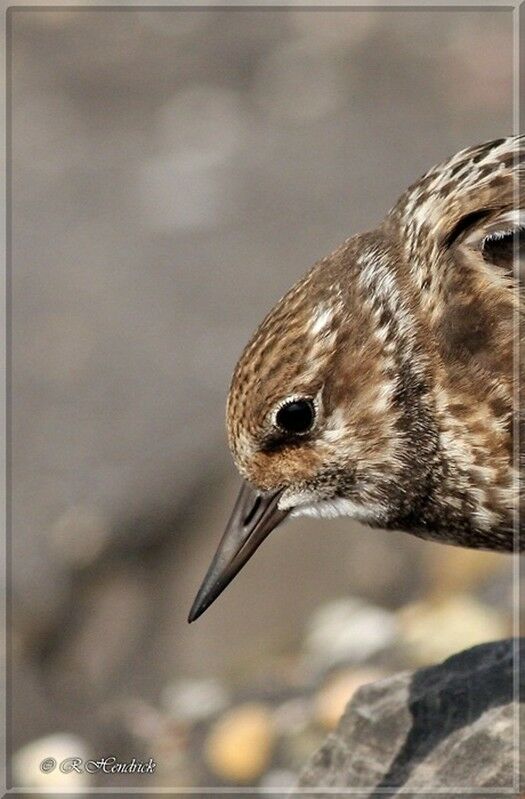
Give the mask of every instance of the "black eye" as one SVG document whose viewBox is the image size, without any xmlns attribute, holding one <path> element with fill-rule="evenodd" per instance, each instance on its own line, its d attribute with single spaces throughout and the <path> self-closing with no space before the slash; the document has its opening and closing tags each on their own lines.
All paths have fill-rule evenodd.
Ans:
<svg viewBox="0 0 525 799">
<path fill-rule="evenodd" d="M 282 431 L 292 434 L 302 434 L 311 429 L 315 419 L 315 409 L 312 401 L 308 399 L 297 399 L 284 404 L 277 412 L 275 420 L 277 425 Z"/>
<path fill-rule="evenodd" d="M 485 261 L 512 273 L 514 260 L 521 262 L 523 258 L 525 250 L 525 232 L 520 230 L 512 230 L 508 231 L 499 231 L 491 235 L 485 237 L 482 243 L 482 254 Z"/>
</svg>

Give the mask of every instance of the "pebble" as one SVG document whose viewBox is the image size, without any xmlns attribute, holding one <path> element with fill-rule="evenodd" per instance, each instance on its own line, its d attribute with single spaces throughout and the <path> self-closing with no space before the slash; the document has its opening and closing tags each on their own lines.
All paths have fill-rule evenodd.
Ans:
<svg viewBox="0 0 525 799">
<path fill-rule="evenodd" d="M 269 766 L 275 741 L 275 730 L 270 710 L 263 704 L 254 702 L 240 705 L 228 711 L 213 725 L 206 739 L 204 748 L 206 762 L 215 775 L 227 782 L 246 784 L 255 783 Z"/>
<path fill-rule="evenodd" d="M 453 654 L 481 643 L 506 637 L 510 632 L 510 622 L 499 612 L 467 595 L 463 594 L 437 601 L 421 601 L 406 606 L 398 612 L 401 636 L 401 645 L 406 647 L 414 665 L 425 665 L 439 662 Z"/>
<path fill-rule="evenodd" d="M 397 632 L 397 621 L 393 613 L 354 597 L 349 597 L 325 604 L 313 615 L 306 633 L 305 642 L 305 652 L 307 665 L 315 670 L 324 670 L 342 663 L 362 663 L 394 642 Z"/>
<path fill-rule="evenodd" d="M 167 685 L 162 692 L 161 702 L 171 717 L 178 721 L 192 723 L 205 720 L 223 711 L 231 701 L 226 689 L 218 679 L 181 678 Z"/>
<path fill-rule="evenodd" d="M 75 792 L 89 785 L 91 780 L 90 775 L 84 772 L 79 773 L 74 768 L 65 773 L 59 768 L 61 763 L 66 771 L 68 758 L 80 758 L 83 762 L 90 757 L 87 746 L 82 739 L 74 735 L 66 733 L 57 733 L 33 741 L 25 745 L 14 754 L 12 763 L 14 784 L 19 788 L 36 789 L 50 791 L 58 788 L 62 791 Z"/>
<path fill-rule="evenodd" d="M 311 701 L 303 697 L 298 697 L 287 700 L 275 708 L 273 715 L 273 720 L 275 729 L 278 735 L 287 735 L 299 733 L 308 726 L 312 715 Z"/>
<path fill-rule="evenodd" d="M 335 729 L 348 703 L 356 691 L 362 686 L 376 681 L 385 677 L 385 672 L 373 668 L 368 669 L 345 669 L 332 674 L 321 687 L 316 697 L 314 707 L 314 719 L 325 729 L 329 731 Z"/>
</svg>

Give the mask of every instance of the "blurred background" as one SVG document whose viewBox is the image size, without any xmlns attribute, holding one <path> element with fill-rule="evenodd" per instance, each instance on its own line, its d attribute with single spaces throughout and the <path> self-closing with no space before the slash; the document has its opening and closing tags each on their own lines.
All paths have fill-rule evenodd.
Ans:
<svg viewBox="0 0 525 799">
<path fill-rule="evenodd" d="M 401 192 L 427 168 L 465 146 L 510 133 L 512 128 L 512 12 L 487 11 L 264 10 L 16 10 L 10 11 L 12 72 L 12 508 L 11 741 L 14 785 L 35 787 L 253 785 L 286 788 L 338 718 L 357 686 L 404 668 L 435 662 L 471 644 L 504 636 L 511 630 L 512 586 L 510 559 L 420 542 L 405 534 L 368 530 L 348 521 L 294 520 L 274 533 L 217 603 L 190 628 L 186 615 L 223 529 L 238 487 L 224 432 L 224 400 L 234 364 L 255 325 L 292 283 L 347 236 L 376 225 Z M 41 774 L 40 760 L 70 756 L 156 759 L 154 776 Z"/>
</svg>

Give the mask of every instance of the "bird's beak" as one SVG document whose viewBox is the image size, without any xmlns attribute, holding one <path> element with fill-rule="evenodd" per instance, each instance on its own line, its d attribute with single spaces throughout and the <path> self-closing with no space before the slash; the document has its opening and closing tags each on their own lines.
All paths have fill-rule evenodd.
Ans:
<svg viewBox="0 0 525 799">
<path fill-rule="evenodd" d="M 287 515 L 289 511 L 278 509 L 278 502 L 283 490 L 263 494 L 254 489 L 248 482 L 244 481 L 225 531 L 208 571 L 193 603 L 188 619 L 190 623 L 197 619 L 215 600 L 233 579 L 268 535 Z"/>
</svg>

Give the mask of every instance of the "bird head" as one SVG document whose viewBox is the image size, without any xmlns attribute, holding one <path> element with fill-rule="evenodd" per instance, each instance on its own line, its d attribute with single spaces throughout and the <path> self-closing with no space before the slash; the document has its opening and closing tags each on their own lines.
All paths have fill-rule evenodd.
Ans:
<svg viewBox="0 0 525 799">
<path fill-rule="evenodd" d="M 398 414 L 394 407 L 395 365 L 385 328 L 379 323 L 378 312 L 388 327 L 388 310 L 377 306 L 366 285 L 368 277 L 361 267 L 368 261 L 389 263 L 395 257 L 385 236 L 378 232 L 350 238 L 344 245 L 319 263 L 276 306 L 259 327 L 236 367 L 228 398 L 227 419 L 230 447 L 239 472 L 260 496 L 278 496 L 277 510 L 295 515 L 338 515 L 345 504 L 354 516 L 380 524 L 382 499 L 393 474 L 385 471 L 385 463 L 396 461 Z"/>
<path fill-rule="evenodd" d="M 198 617 L 224 589 L 271 531 L 289 515 L 348 516 L 373 526 L 405 529 L 453 526 L 466 530 L 470 499 L 468 482 L 471 478 L 460 451 L 455 461 L 442 450 L 447 435 L 452 437 L 457 417 L 449 410 L 464 390 L 465 382 L 479 377 L 475 390 L 501 402 L 500 414 L 508 422 L 508 409 L 494 382 L 504 383 L 511 351 L 514 297 L 510 291 L 514 233 L 521 226 L 514 209 L 513 163 L 508 160 L 509 147 L 493 143 L 464 151 L 433 170 L 410 188 L 375 231 L 353 237 L 317 264 L 271 310 L 248 343 L 234 371 L 227 404 L 227 426 L 231 453 L 244 482 L 226 531 L 190 613 L 190 620 Z M 470 447 L 469 441 L 455 443 L 456 450 Z M 469 427 L 463 418 L 462 434 L 468 438 Z"/>
</svg>

